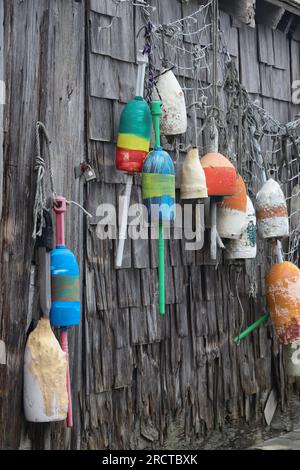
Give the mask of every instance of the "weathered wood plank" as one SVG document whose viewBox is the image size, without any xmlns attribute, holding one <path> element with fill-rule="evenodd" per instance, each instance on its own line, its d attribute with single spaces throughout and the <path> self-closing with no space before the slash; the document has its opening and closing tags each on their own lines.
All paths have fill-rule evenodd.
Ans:
<svg viewBox="0 0 300 470">
<path fill-rule="evenodd" d="M 262 25 L 258 25 L 258 44 L 259 58 L 260 62 L 264 63 L 268 65 L 274 65 L 274 50 L 273 35 L 272 31 L 269 27 Z"/>
<path fill-rule="evenodd" d="M 241 27 L 239 30 L 239 43 L 240 55 L 239 55 L 241 75 L 241 80 L 243 84 L 246 88 L 248 92 L 253 93 L 260 93 L 260 82 L 258 62 L 257 49 L 257 34 L 256 30 L 246 26 Z"/>
</svg>

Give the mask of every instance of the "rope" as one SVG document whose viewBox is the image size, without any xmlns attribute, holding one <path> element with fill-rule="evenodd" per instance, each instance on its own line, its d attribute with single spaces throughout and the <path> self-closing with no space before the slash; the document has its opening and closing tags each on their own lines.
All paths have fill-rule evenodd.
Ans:
<svg viewBox="0 0 300 470">
<path fill-rule="evenodd" d="M 32 238 L 35 240 L 37 236 L 41 236 L 43 227 L 43 211 L 46 207 L 46 198 L 45 181 L 46 167 L 45 160 L 41 154 L 41 131 L 44 136 L 48 149 L 49 156 L 48 169 L 49 169 L 50 185 L 52 196 L 55 197 L 56 193 L 54 187 L 52 166 L 51 165 L 51 156 L 50 147 L 51 141 L 45 126 L 42 122 L 38 121 L 36 124 L 35 133 L 35 138 L 36 152 L 37 152 L 34 163 L 34 171 L 37 172 L 37 178 L 36 191 L 34 203 L 33 216 L 33 229 Z"/>
</svg>

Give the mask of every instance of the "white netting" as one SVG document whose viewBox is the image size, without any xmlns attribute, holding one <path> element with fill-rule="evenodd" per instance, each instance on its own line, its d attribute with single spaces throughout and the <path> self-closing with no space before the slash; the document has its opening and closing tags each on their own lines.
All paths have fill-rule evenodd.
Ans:
<svg viewBox="0 0 300 470">
<path fill-rule="evenodd" d="M 300 175 L 299 137 L 300 119 L 283 124 L 278 121 L 251 99 L 245 88 L 240 83 L 234 60 L 229 56 L 225 39 L 225 34 L 221 31 L 217 0 L 202 1 L 198 9 L 191 11 L 192 6 L 187 2 L 182 5 L 183 17 L 165 24 L 155 24 L 153 19 L 156 13 L 151 1 L 137 0 L 114 0 L 117 9 L 122 3 L 130 3 L 141 11 L 145 24 L 146 50 L 150 55 L 146 93 L 150 100 L 156 77 L 163 68 L 172 67 L 185 94 L 187 106 L 189 124 L 186 135 L 169 139 L 170 150 L 174 150 L 177 157 L 192 145 L 198 145 L 201 152 L 205 153 L 210 142 L 210 117 L 215 116 L 219 134 L 219 147 L 236 166 L 245 181 L 250 197 L 254 199 L 264 180 L 264 175 L 271 176 L 280 183 L 285 195 L 289 211 L 290 235 L 283 245 L 284 258 L 299 265 L 299 253 L 298 246 L 300 230 Z"/>
</svg>

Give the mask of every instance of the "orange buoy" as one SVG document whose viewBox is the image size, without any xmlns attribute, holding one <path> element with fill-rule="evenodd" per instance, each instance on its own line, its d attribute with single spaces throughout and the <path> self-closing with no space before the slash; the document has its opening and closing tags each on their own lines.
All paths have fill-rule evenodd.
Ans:
<svg viewBox="0 0 300 470">
<path fill-rule="evenodd" d="M 247 195 L 245 183 L 239 174 L 236 181 L 236 188 L 235 193 L 231 196 L 224 197 L 223 201 L 217 204 L 217 229 L 220 236 L 224 238 L 233 239 L 237 239 L 239 238 L 246 223 L 247 209 Z"/>
<path fill-rule="evenodd" d="M 236 190 L 237 176 L 237 172 L 235 168 L 232 164 L 226 157 L 221 154 L 217 152 L 210 152 L 201 158 L 201 164 L 204 170 L 208 192 L 208 196 L 230 196 L 234 194 Z"/>
<path fill-rule="evenodd" d="M 276 264 L 274 264 L 266 277 L 266 281 L 267 301 L 271 316 L 279 342 L 283 344 L 289 344 L 300 340 L 300 269 L 292 263 L 286 261 Z"/>
</svg>

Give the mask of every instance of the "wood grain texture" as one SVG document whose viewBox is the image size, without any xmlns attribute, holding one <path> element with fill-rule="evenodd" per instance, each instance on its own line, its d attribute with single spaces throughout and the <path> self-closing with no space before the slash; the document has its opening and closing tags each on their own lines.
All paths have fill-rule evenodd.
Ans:
<svg viewBox="0 0 300 470">
<path fill-rule="evenodd" d="M 258 435 L 267 434 L 262 419 L 263 410 L 271 390 L 276 389 L 282 409 L 290 400 L 289 417 L 278 410 L 277 422 L 296 422 L 299 415 L 299 399 L 285 381 L 280 350 L 270 324 L 266 324 L 236 346 L 231 338 L 265 312 L 264 279 L 267 269 L 265 244 L 259 241 L 257 263 L 226 262 L 221 255 L 218 263 L 210 259 L 208 229 L 203 249 L 197 252 L 185 250 L 186 240 L 175 239 L 180 227 L 171 230 L 171 240 L 165 241 L 166 283 L 166 316 L 159 315 L 158 303 L 157 240 L 126 240 L 122 269 L 115 270 L 116 239 L 99 238 L 99 228 L 103 215 L 97 210 L 102 202 L 119 208 L 119 197 L 125 190 L 126 175 L 115 170 L 115 145 L 121 108 L 134 95 L 136 72 L 135 53 L 144 38 L 135 36 L 142 24 L 139 8 L 130 11 L 123 18 L 120 8 L 116 21 L 119 30 L 99 30 L 99 26 L 108 26 L 116 13 L 116 4 L 108 0 L 81 2 L 66 0 L 16 1 L 4 3 L 4 68 L 7 85 L 7 105 L 3 108 L 5 133 L 4 158 L 3 210 L 0 228 L 0 338 L 5 342 L 7 354 L 6 364 L 0 364 L 0 447 L 10 449 L 141 449 L 234 448 L 251 445 Z M 34 149 L 33 123 L 39 118 L 44 120 L 52 137 L 56 186 L 66 197 L 83 202 L 93 217 L 88 223 L 74 207 L 69 208 L 67 222 L 67 241 L 81 261 L 84 298 L 81 327 L 71 332 L 71 368 L 75 425 L 70 434 L 62 423 L 42 426 L 25 423 L 22 413 L 22 375 L 23 355 L 28 325 L 39 316 L 33 266 L 32 223 L 32 208 L 35 177 L 32 172 Z M 280 121 L 285 122 L 290 118 L 290 81 L 298 72 L 298 59 L 290 56 L 284 37 L 277 35 L 278 51 L 272 55 L 271 29 L 260 34 L 245 26 L 233 28 L 229 15 L 222 13 L 221 18 L 231 55 L 239 61 L 242 81 L 255 98 Z M 153 21 L 161 23 L 176 19 L 200 2 L 168 2 L 154 1 Z M 84 159 L 96 170 L 97 181 L 87 184 L 83 191 L 83 180 L 74 180 L 72 169 Z M 140 177 L 133 178 L 132 202 L 141 202 Z M 199 141 L 201 153 L 205 153 L 208 141 L 205 132 Z M 114 220 L 110 218 L 104 227 L 117 236 Z M 255 297 L 249 295 L 251 283 L 256 283 L 257 293 Z M 298 51 L 298 43 L 292 41 L 292 51 Z M 0 0 L 0 40 L 1 36 L 1 4 Z"/>
</svg>

